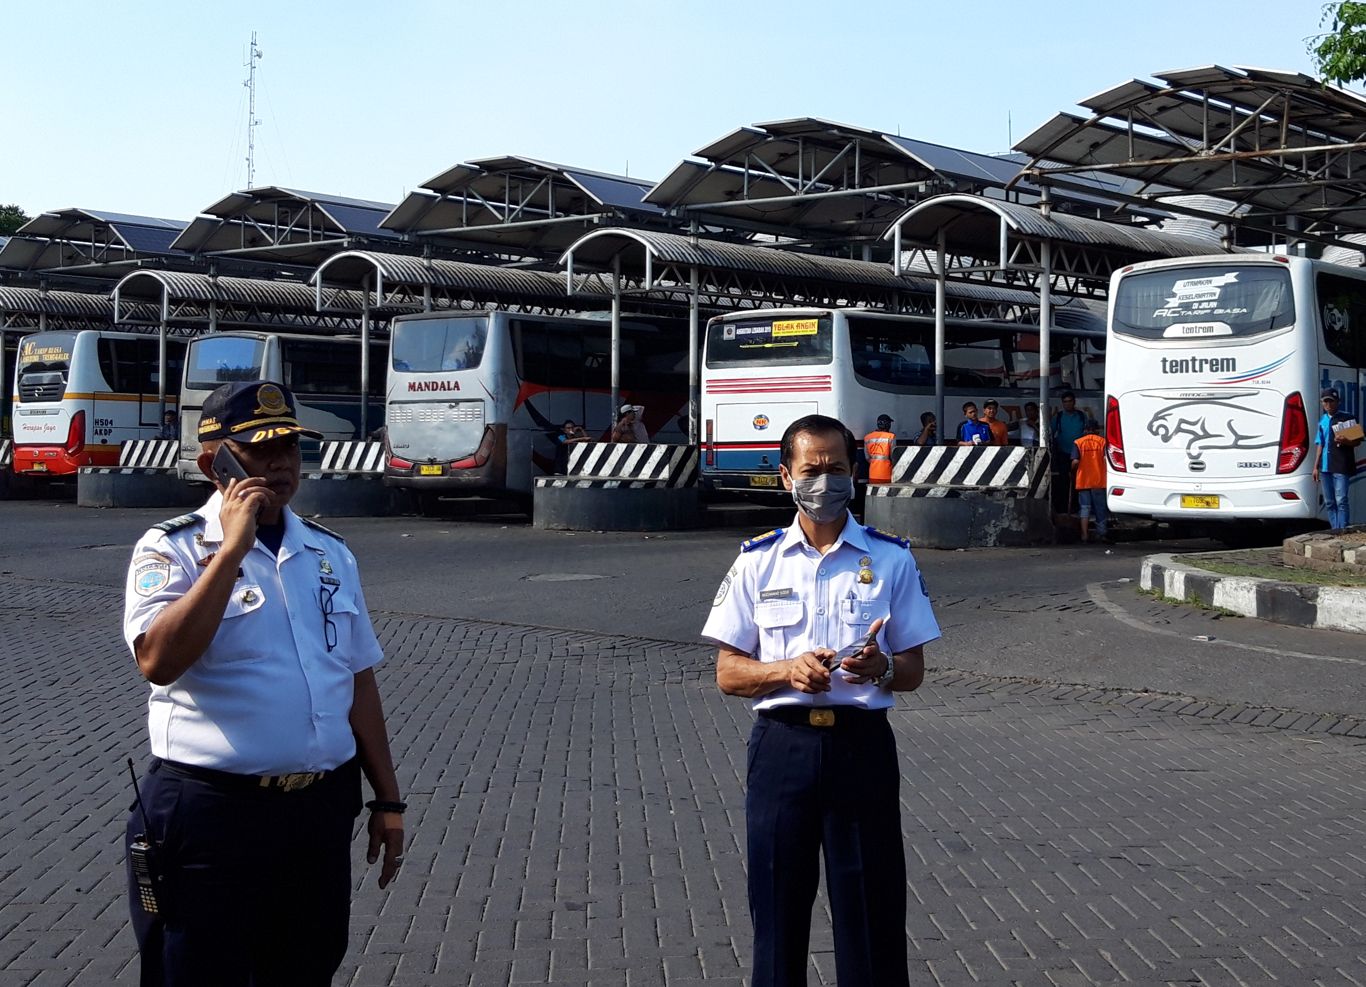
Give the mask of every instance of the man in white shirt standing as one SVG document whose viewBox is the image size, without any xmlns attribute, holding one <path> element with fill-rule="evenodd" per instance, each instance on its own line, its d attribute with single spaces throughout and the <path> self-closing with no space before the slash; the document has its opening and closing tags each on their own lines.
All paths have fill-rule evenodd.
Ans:
<svg viewBox="0 0 1366 987">
<path fill-rule="evenodd" d="M 287 506 L 300 484 L 299 435 L 322 438 L 299 424 L 292 395 L 280 384 L 253 381 L 223 385 L 206 398 L 198 430 L 201 469 L 218 489 L 199 511 L 155 526 L 137 542 L 127 578 L 124 635 L 151 690 L 147 717 L 152 757 L 128 824 L 130 906 L 141 957 L 142 985 L 328 985 L 346 952 L 351 888 L 350 849 L 353 821 L 361 809 L 363 772 L 375 793 L 369 820 L 369 861 L 385 855 L 378 884 L 386 886 L 402 863 L 403 810 L 373 668 L 383 659 L 366 607 L 355 559 L 340 537 L 292 513 Z M 214 459 L 223 448 L 236 460 Z"/>
<path fill-rule="evenodd" d="M 899 801 L 900 766 L 887 712 L 894 704 L 893 692 L 916 690 L 924 678 L 923 645 L 941 636 L 921 576 L 905 540 L 859 525 L 847 508 L 853 494 L 854 435 L 836 419 L 815 414 L 795 421 L 782 436 L 780 476 L 799 508 L 793 525 L 748 541 L 719 588 L 702 635 L 718 644 L 717 683 L 724 693 L 752 698 L 757 715 L 750 739 L 746 800 L 749 903 L 755 934 L 752 985 L 768 987 L 805 984 L 811 915 L 824 853 L 839 982 L 894 987 L 907 984 L 906 881 Z"/>
</svg>

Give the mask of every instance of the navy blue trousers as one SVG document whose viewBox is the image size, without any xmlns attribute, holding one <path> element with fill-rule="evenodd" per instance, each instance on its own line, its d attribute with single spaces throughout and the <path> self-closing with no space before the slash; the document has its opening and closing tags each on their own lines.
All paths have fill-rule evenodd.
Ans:
<svg viewBox="0 0 1366 987">
<path fill-rule="evenodd" d="M 899 804 L 900 771 L 893 734 L 885 714 L 839 715 L 834 728 L 785 723 L 759 715 L 752 730 L 748 754 L 747 824 L 749 901 L 754 930 L 753 987 L 789 987 L 806 984 L 811 914 L 818 887 L 822 852 L 833 927 L 838 984 L 854 987 L 902 987 L 907 984 L 906 877 Z"/>
<path fill-rule="evenodd" d="M 329 984 L 347 949 L 351 887 L 350 848 L 354 821 L 361 808 L 360 770 L 354 760 L 308 788 L 289 792 L 225 786 L 185 774 L 156 760 L 139 784 L 154 838 L 160 842 L 169 899 L 163 915 L 148 915 L 140 906 L 129 863 L 130 909 L 140 953 L 142 987 L 311 987 Z M 148 827 L 135 806 L 126 827 L 129 842 Z"/>
</svg>

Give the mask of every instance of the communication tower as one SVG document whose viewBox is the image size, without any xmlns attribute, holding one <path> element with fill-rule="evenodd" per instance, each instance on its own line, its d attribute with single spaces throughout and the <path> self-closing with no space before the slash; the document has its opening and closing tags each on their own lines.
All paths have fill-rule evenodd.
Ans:
<svg viewBox="0 0 1366 987">
<path fill-rule="evenodd" d="M 253 31 L 246 65 L 249 74 L 243 84 L 248 89 L 249 99 L 247 152 L 246 156 L 247 176 L 246 188 L 254 188 L 254 173 L 255 169 L 254 158 L 255 146 L 254 135 L 256 127 L 260 122 L 255 113 L 256 95 L 256 63 L 264 56 L 257 43 L 257 34 Z"/>
</svg>

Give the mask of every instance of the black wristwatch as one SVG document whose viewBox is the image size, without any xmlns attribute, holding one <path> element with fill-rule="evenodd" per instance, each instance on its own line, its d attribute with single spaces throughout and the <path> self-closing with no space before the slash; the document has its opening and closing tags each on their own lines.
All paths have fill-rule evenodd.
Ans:
<svg viewBox="0 0 1366 987">
<path fill-rule="evenodd" d="M 377 800 L 366 802 L 365 807 L 373 812 L 389 812 L 401 814 L 406 810 L 407 806 L 406 802 L 400 801 Z"/>
</svg>

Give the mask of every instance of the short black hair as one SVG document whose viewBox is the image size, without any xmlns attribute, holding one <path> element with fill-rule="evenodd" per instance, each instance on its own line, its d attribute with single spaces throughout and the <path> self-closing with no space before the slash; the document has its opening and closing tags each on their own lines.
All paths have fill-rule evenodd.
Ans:
<svg viewBox="0 0 1366 987">
<path fill-rule="evenodd" d="M 575 425 L 577 424 L 575 420 L 571 418 L 572 419 L 567 419 L 562 423 L 562 427 L 566 426 Z"/>
<path fill-rule="evenodd" d="M 813 414 L 798 419 L 788 426 L 782 437 L 780 451 L 780 464 L 790 469 L 795 438 L 802 434 L 828 434 L 833 433 L 841 435 L 845 441 L 849 465 L 852 470 L 855 463 L 857 454 L 857 440 L 852 432 L 839 420 L 825 415 Z"/>
<path fill-rule="evenodd" d="M 1070 390 L 1064 390 L 1060 396 L 1060 400 L 1071 400 L 1075 401 L 1076 397 L 1074 392 Z"/>
<path fill-rule="evenodd" d="M 929 422 L 935 420 L 935 413 L 927 411 L 920 414 L 920 420 L 922 427 L 928 425 Z"/>
<path fill-rule="evenodd" d="M 962 411 L 965 413 L 970 408 L 976 409 L 977 407 L 976 403 L 972 401 L 966 401 L 962 406 Z"/>
</svg>

